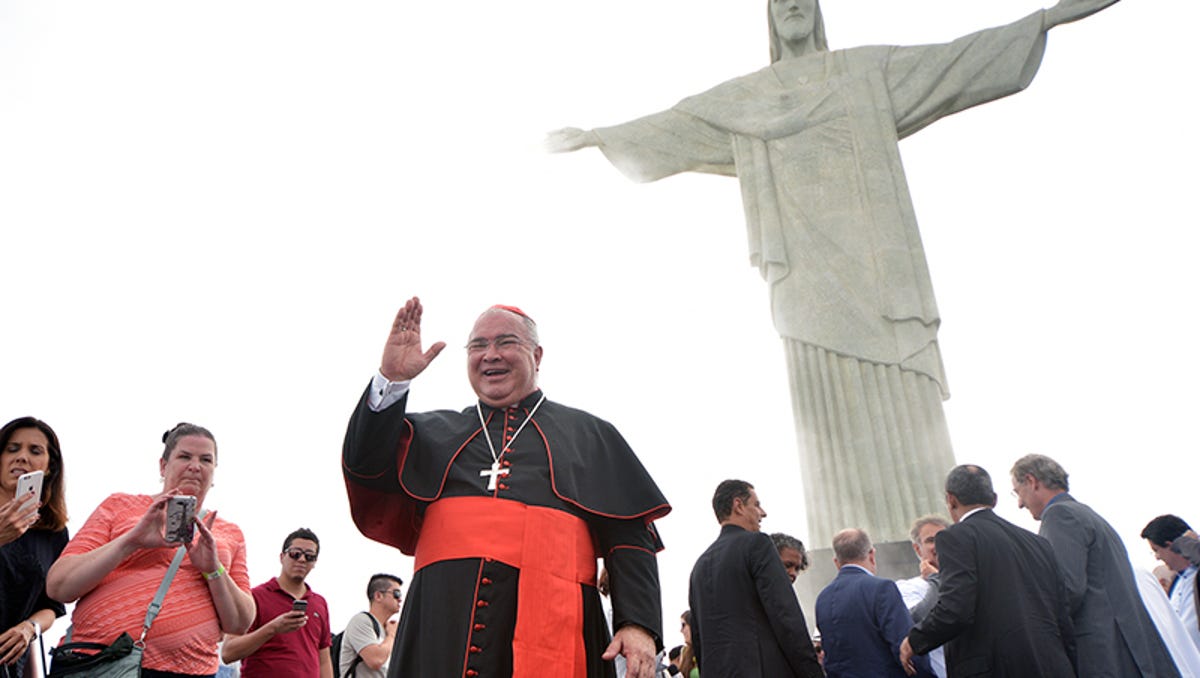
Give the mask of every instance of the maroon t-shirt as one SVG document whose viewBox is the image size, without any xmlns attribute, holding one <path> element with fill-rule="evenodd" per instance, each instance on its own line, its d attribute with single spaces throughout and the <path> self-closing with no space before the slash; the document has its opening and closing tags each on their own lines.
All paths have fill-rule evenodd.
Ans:
<svg viewBox="0 0 1200 678">
<path fill-rule="evenodd" d="M 274 678 L 280 676 L 303 678 L 320 678 L 319 650 L 331 646 L 331 632 L 327 603 L 322 596 L 313 592 L 306 584 L 306 592 L 302 599 L 307 601 L 308 622 L 297 631 L 274 636 L 252 654 L 242 660 L 241 675 L 250 678 Z M 277 579 L 273 578 L 251 590 L 257 606 L 256 617 L 248 632 L 255 630 L 282 614 L 291 610 L 294 599 L 292 595 L 282 590 Z"/>
</svg>

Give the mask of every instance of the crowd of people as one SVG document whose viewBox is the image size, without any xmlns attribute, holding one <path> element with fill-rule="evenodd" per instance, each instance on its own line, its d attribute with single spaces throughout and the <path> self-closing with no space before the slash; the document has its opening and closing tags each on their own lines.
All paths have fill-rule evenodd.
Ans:
<svg viewBox="0 0 1200 678">
<path fill-rule="evenodd" d="M 759 532 L 766 512 L 752 484 L 738 479 L 720 482 L 711 501 L 721 534 L 696 561 L 689 582 L 689 609 L 680 616 L 683 645 L 665 648 L 656 553 L 663 546 L 654 523 L 671 508 L 615 427 L 585 412 L 548 400 L 536 384 L 543 353 L 532 318 L 516 307 L 493 306 L 478 317 L 467 342 L 467 369 L 478 402 L 464 410 L 407 411 L 408 390 L 446 345 L 421 343 L 421 303 L 415 296 L 397 314 L 380 363 L 348 425 L 343 456 L 351 514 L 361 532 L 416 558 L 406 601 L 401 577 L 381 572 L 366 582 L 367 608 L 347 619 L 336 636 L 326 601 L 305 582 L 320 558 L 319 536 L 301 527 L 283 539 L 279 574 L 252 589 L 241 529 L 203 506 L 217 467 L 218 447 L 210 430 L 182 423 L 162 435 L 161 490 L 156 496 L 118 493 L 105 498 L 71 539 L 66 532 L 65 470 L 60 441 L 47 423 L 26 416 L 0 428 L 0 664 L 4 676 L 32 676 L 35 641 L 74 602 L 70 634 L 53 652 L 51 675 L 80 675 L 115 656 L 134 656 L 148 678 L 222 675 L 232 663 L 246 676 L 542 676 L 656 678 L 667 675 L 700 676 L 1186 676 L 1200 677 L 1196 574 L 1200 545 L 1187 523 L 1170 514 L 1152 519 L 1141 534 L 1172 573 L 1159 579 L 1135 574 L 1120 538 L 1102 517 L 1070 496 L 1066 470 L 1046 456 L 1024 456 L 1010 469 L 1013 496 L 1041 525 L 1040 536 L 1008 523 L 993 513 L 997 498 L 988 472 L 971 464 L 953 468 L 945 480 L 948 517 L 918 516 L 910 534 L 921 574 L 896 582 L 877 576 L 874 546 L 864 530 L 849 525 L 831 540 L 838 574 L 816 599 L 813 634 L 792 586 L 809 561 L 803 543 L 788 534 Z M 41 472 L 40 499 L 18 493 L 18 479 Z M 170 517 L 179 497 L 190 498 L 192 513 L 183 523 Z"/>
<path fill-rule="evenodd" d="M 998 499 L 987 471 L 971 464 L 953 468 L 945 480 L 946 505 L 951 520 L 931 514 L 914 520 L 909 536 L 921 570 L 917 576 L 896 581 L 877 576 L 876 550 L 864 529 L 845 528 L 831 540 L 838 576 L 817 595 L 814 642 L 805 643 L 807 625 L 791 591 L 781 590 L 807 558 L 787 535 L 758 533 L 765 512 L 753 486 L 741 480 L 722 481 L 713 497 L 713 509 L 722 528 L 720 536 L 696 563 L 690 582 L 690 606 L 683 618 L 686 646 L 697 665 L 674 669 L 679 674 L 828 677 L 980 676 L 1065 677 L 1200 676 L 1200 638 L 1195 581 L 1200 551 L 1196 533 L 1179 516 L 1161 515 L 1148 522 L 1141 535 L 1171 572 L 1163 577 L 1135 570 L 1117 533 L 1104 519 L 1069 494 L 1068 474 L 1056 461 L 1040 454 L 1019 458 L 1010 471 L 1013 497 L 1041 524 L 1038 535 L 1007 522 L 993 512 Z"/>
<path fill-rule="evenodd" d="M 33 658 L 44 656 L 38 638 L 75 602 L 69 633 L 59 648 L 52 648 L 51 675 L 90 675 L 101 668 L 95 659 L 101 647 L 127 654 L 136 646 L 140 656 L 140 675 L 150 678 L 218 675 L 237 665 L 245 676 L 342 676 L 353 665 L 358 676 L 385 677 L 401 601 L 402 578 L 388 574 L 375 574 L 367 584 L 368 609 L 347 622 L 339 656 L 331 657 L 331 622 L 325 600 L 304 582 L 319 557 L 319 537 L 302 527 L 286 536 L 280 554 L 281 574 L 252 589 L 246 565 L 246 545 L 239 527 L 203 507 L 217 464 L 217 444 L 211 431 L 183 422 L 164 434 L 160 468 L 163 490 L 155 495 L 112 493 L 94 510 L 77 533 L 68 538 L 65 496 L 65 464 L 58 437 L 45 421 L 23 416 L 0 428 L 0 644 L 0 677 L 13 678 L 44 675 Z M 194 537 L 182 543 L 169 542 L 167 503 L 179 496 L 194 497 Z M 41 472 L 40 498 L 17 494 L 19 478 Z"/>
</svg>

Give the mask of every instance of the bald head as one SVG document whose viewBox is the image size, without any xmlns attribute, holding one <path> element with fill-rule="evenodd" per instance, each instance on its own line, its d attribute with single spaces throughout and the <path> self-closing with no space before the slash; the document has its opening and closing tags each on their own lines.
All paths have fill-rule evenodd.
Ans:
<svg viewBox="0 0 1200 678">
<path fill-rule="evenodd" d="M 865 531 L 857 528 L 849 528 L 836 533 L 833 539 L 834 560 L 837 567 L 842 567 L 846 565 L 859 565 L 875 573 L 875 552 L 870 539 Z"/>
</svg>

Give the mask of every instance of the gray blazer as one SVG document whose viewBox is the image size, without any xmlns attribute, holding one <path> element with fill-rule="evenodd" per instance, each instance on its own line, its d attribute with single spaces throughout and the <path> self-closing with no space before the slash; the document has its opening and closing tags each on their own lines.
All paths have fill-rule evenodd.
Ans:
<svg viewBox="0 0 1200 678">
<path fill-rule="evenodd" d="M 1140 676 L 1173 677 L 1180 675 L 1140 598 L 1127 552 L 1120 537 L 1110 525 L 1092 509 L 1064 493 L 1045 509 L 1041 517 L 1040 535 L 1052 543 L 1063 576 L 1075 631 L 1079 678 Z"/>
</svg>

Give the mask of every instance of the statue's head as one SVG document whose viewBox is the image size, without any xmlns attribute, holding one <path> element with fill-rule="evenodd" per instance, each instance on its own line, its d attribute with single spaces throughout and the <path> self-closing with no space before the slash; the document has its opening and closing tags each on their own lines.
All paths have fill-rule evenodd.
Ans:
<svg viewBox="0 0 1200 678">
<path fill-rule="evenodd" d="M 770 36 L 770 54 L 772 64 L 787 57 L 792 57 L 815 51 L 828 51 L 823 19 L 818 0 L 768 0 L 768 20 Z"/>
</svg>

